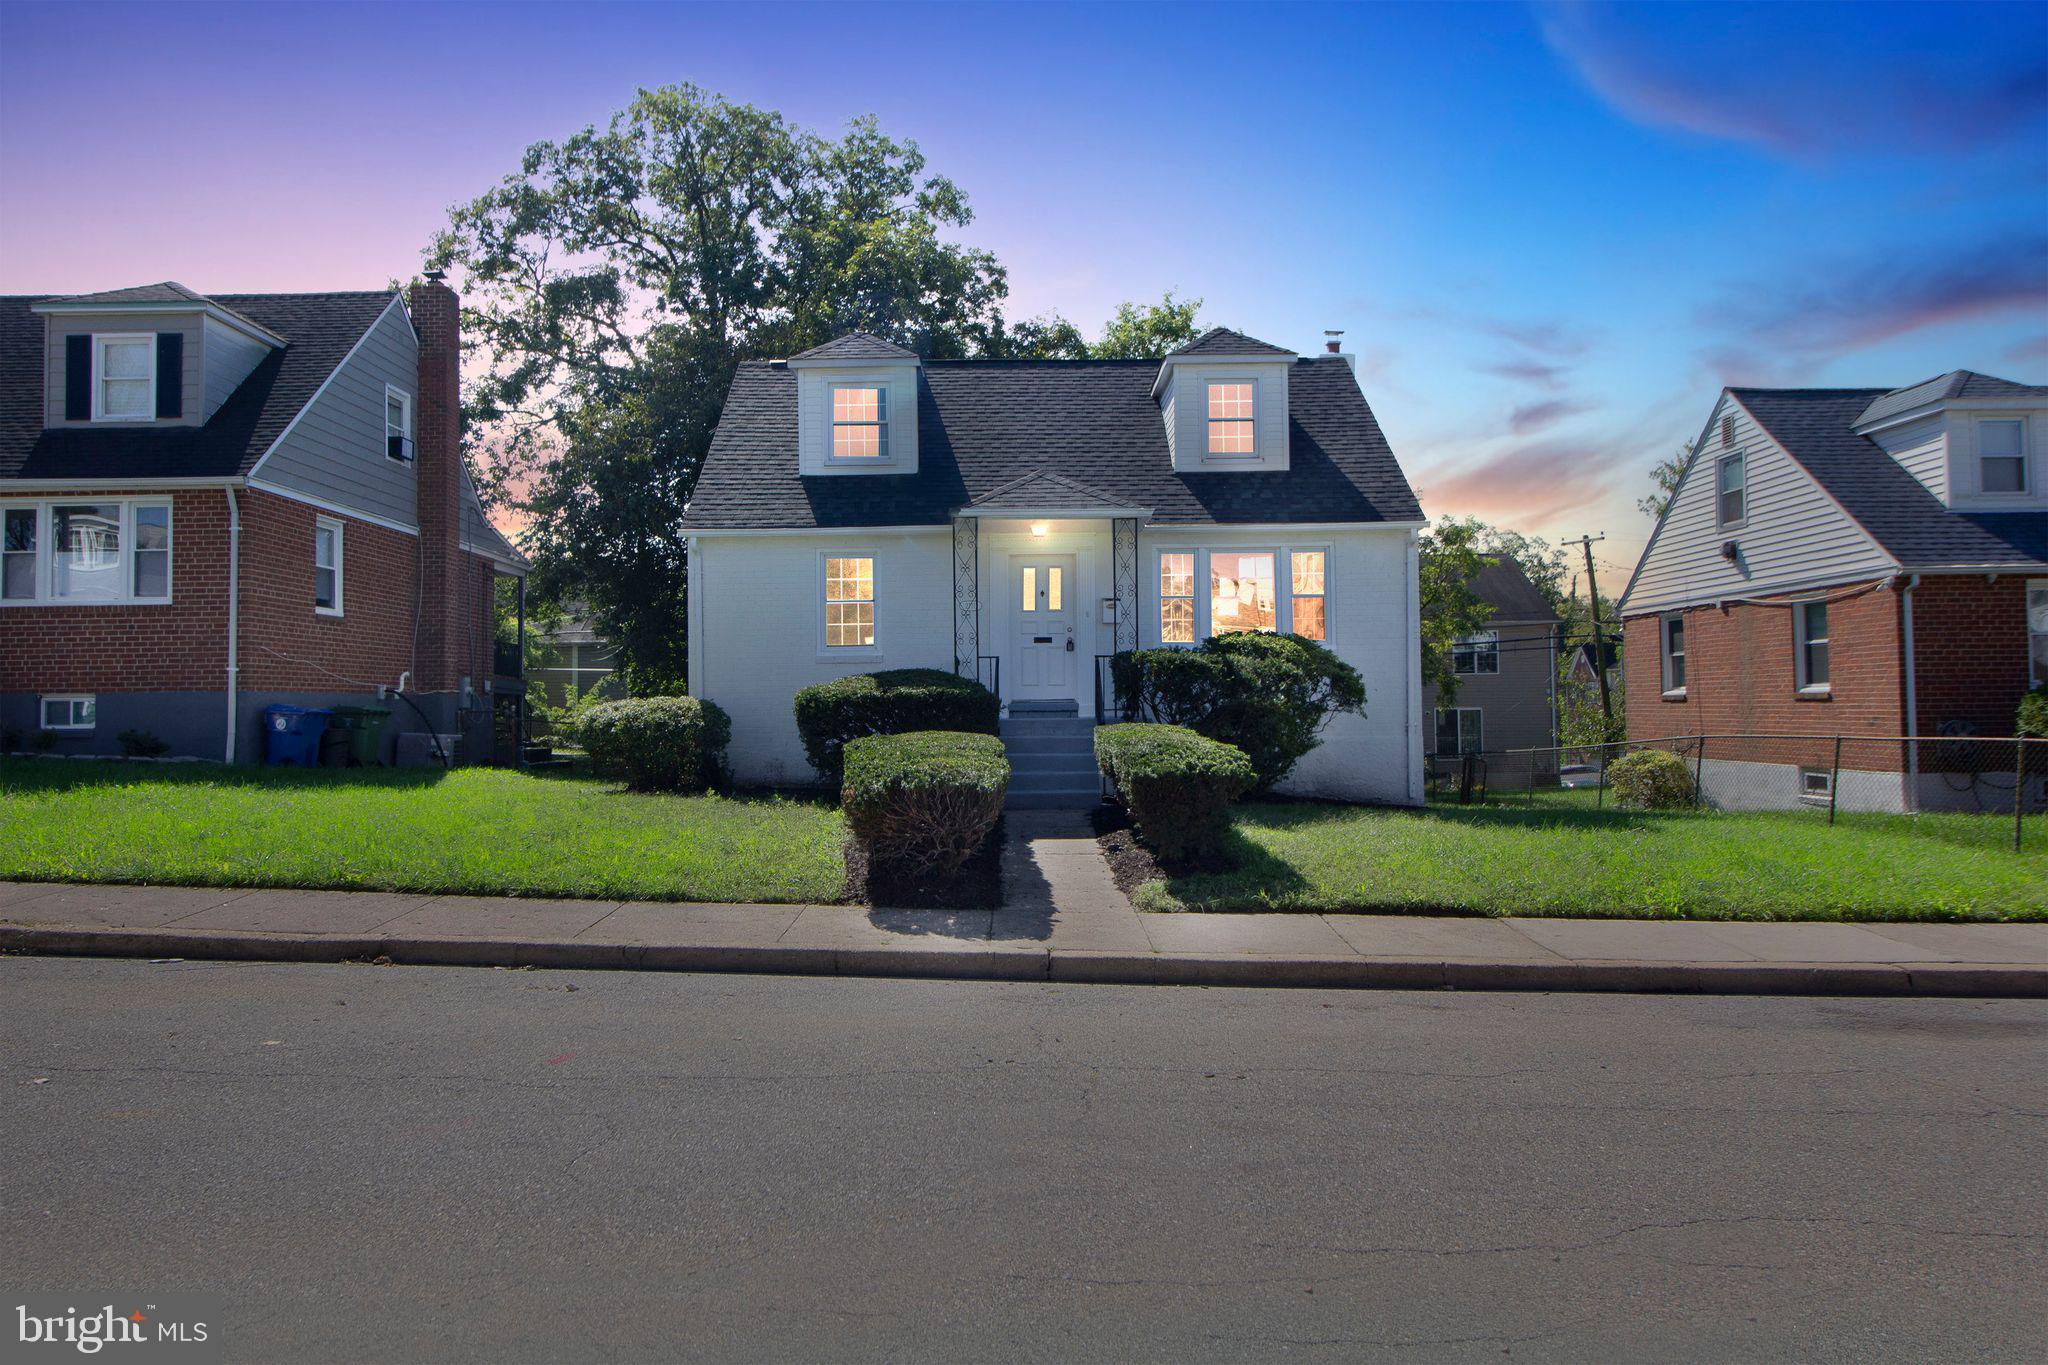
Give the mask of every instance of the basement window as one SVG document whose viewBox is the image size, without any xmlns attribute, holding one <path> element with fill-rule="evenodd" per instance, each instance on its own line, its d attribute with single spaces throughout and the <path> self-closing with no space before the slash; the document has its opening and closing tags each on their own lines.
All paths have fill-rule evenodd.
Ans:
<svg viewBox="0 0 2048 1365">
<path fill-rule="evenodd" d="M 40 716 L 42 728 L 48 730 L 73 731 L 92 730 L 96 725 L 96 696 L 89 694 L 47 695 L 41 698 Z"/>
<path fill-rule="evenodd" d="M 1800 800 L 1810 804 L 1829 804 L 1832 798 L 1834 783 L 1833 773 L 1827 769 L 1804 768 L 1800 770 Z"/>
</svg>

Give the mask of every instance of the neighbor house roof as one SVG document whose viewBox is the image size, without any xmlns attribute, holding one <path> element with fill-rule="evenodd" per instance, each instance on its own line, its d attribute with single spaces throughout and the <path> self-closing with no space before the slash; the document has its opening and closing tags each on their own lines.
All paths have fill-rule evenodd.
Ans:
<svg viewBox="0 0 2048 1365">
<path fill-rule="evenodd" d="M 914 352 L 871 334 L 854 331 L 789 357 L 795 360 L 821 360 L 888 361 L 892 362 L 915 361 L 919 358 Z"/>
<path fill-rule="evenodd" d="M 1154 524 L 1421 521 L 1422 512 L 1346 362 L 1334 357 L 1293 361 L 1289 379 L 1290 470 L 1283 472 L 1175 472 L 1160 409 L 1150 394 L 1158 361 L 925 361 L 918 382 L 919 466 L 917 474 L 803 477 L 797 470 L 797 375 L 781 363 L 748 361 L 739 367 L 683 523 L 690 528 L 846 527 L 945 524 L 961 509 L 1033 473 L 1065 479 L 1121 506 L 1151 508 Z"/>
<path fill-rule="evenodd" d="M 1957 370 L 1916 384 L 1882 393 L 1860 413 L 1854 425 L 1865 426 L 1939 401 L 1976 398 L 2048 398 L 2048 387 L 2026 385 L 1967 370 Z"/>
<path fill-rule="evenodd" d="M 1215 327 L 1168 353 L 1169 357 L 1188 357 L 1204 355 L 1245 356 L 1254 355 L 1290 356 L 1296 353 L 1227 328 Z"/>
<path fill-rule="evenodd" d="M 53 300 L 38 296 L 0 296 L 0 479 L 196 478 L 231 477 L 247 473 L 393 300 L 389 290 L 346 293 L 215 295 L 204 300 L 238 314 L 284 339 L 287 344 L 265 357 L 212 417 L 202 426 L 44 429 L 45 324 L 31 306 Z M 117 295 L 183 287 L 157 284 Z M 85 295 L 76 299 L 102 301 L 111 295 Z"/>
<path fill-rule="evenodd" d="M 1553 622 L 1560 619 L 1549 603 L 1514 559 L 1498 555 L 1486 555 L 1480 570 L 1470 582 L 1474 595 L 1492 609 L 1493 619 L 1505 622 Z"/>
<path fill-rule="evenodd" d="M 2048 513 L 1975 513 L 1952 510 L 1876 443 L 1854 431 L 1877 400 L 1912 390 L 1731 388 L 1729 392 L 1783 449 L 1892 557 L 1907 568 L 2048 563 Z M 2048 391 L 2009 385 L 2032 394 Z"/>
</svg>

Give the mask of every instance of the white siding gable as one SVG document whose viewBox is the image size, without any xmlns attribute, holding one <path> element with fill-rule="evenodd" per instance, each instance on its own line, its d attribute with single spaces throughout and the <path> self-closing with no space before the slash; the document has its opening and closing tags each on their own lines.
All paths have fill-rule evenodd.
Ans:
<svg viewBox="0 0 2048 1365">
<path fill-rule="evenodd" d="M 1949 501 L 1950 479 L 1950 462 L 1946 427 L 1939 415 L 1901 426 L 1873 432 L 1870 438 L 1942 501 Z"/>
<path fill-rule="evenodd" d="M 814 476 L 917 473 L 918 466 L 918 367 L 915 363 L 846 365 L 791 362 L 798 375 L 798 453 L 800 474 Z M 845 384 L 881 386 L 887 390 L 888 454 L 887 459 L 837 460 L 832 459 L 832 387 Z"/>
<path fill-rule="evenodd" d="M 202 319 L 203 408 L 202 421 L 209 420 L 272 349 L 269 343 L 226 325 L 209 315 Z"/>
<path fill-rule="evenodd" d="M 1175 361 L 1161 397 L 1174 469 L 1180 472 L 1214 472 L 1234 470 L 1261 472 L 1287 471 L 1289 464 L 1288 378 L 1293 359 L 1249 361 Z M 1251 382 L 1255 387 L 1256 421 L 1253 456 L 1208 454 L 1208 385 L 1213 382 Z"/>
<path fill-rule="evenodd" d="M 1811 477 L 1762 430 L 1737 401 L 1724 393 L 1666 512 L 1653 533 L 1622 601 L 1627 615 L 1878 576 L 1895 570 L 1896 564 Z M 1716 480 L 1720 459 L 1735 450 L 1745 456 L 1746 514 L 1740 526 L 1724 527 L 1717 520 Z M 1734 562 L 1723 556 L 1722 545 L 1732 540 L 1740 549 Z M 1723 439 L 1723 418 L 1728 418 L 1732 442 Z"/>
</svg>

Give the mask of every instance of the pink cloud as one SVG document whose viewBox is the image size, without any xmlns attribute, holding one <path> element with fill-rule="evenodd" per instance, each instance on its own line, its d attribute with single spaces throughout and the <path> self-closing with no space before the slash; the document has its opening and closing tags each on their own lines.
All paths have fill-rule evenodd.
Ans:
<svg viewBox="0 0 2048 1365">
<path fill-rule="evenodd" d="M 1557 399 L 1518 407 L 1511 413 L 1509 421 L 1510 429 L 1517 435 L 1533 435 L 1567 418 L 1594 410 L 1594 405 L 1580 401 Z"/>
</svg>

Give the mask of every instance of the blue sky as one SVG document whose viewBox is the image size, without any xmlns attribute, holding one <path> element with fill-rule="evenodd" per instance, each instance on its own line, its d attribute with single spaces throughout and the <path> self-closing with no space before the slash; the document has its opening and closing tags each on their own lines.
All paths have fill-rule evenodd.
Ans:
<svg viewBox="0 0 2048 1365">
<path fill-rule="evenodd" d="M 1432 514 L 1469 513 L 1552 537 L 1604 531 L 1603 559 L 1625 571 L 1649 526 L 1633 509 L 1650 465 L 1695 433 L 1721 383 L 1897 385 L 1960 366 L 2048 382 L 2048 5 L 766 6 L 38 6 L 0 7 L 0 290 L 75 290 L 165 278 L 216 291 L 376 286 L 411 272 L 447 208 L 513 169 L 524 146 L 606 118 L 641 86 L 688 80 L 827 132 L 868 111 L 966 189 L 978 216 L 962 238 L 995 251 L 1010 271 L 1014 317 L 1058 310 L 1092 333 L 1118 301 L 1175 291 L 1204 299 L 1202 318 L 1308 351 L 1341 326 L 1368 396 Z"/>
</svg>

